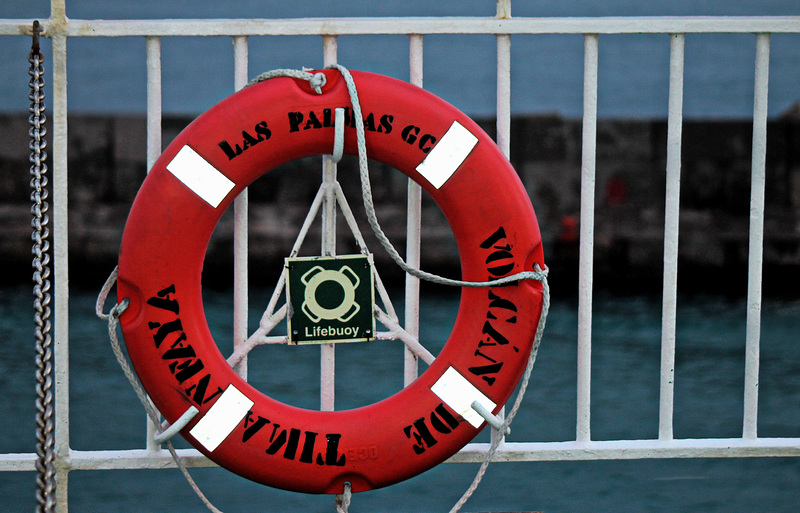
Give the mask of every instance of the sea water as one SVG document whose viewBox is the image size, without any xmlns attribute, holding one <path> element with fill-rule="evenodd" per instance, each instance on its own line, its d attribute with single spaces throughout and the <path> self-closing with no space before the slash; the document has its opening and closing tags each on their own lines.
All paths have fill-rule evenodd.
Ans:
<svg viewBox="0 0 800 513">
<path fill-rule="evenodd" d="M 494 463 L 464 511 L 625 512 L 671 512 L 678 511 L 795 513 L 800 502 L 800 458 L 721 458 L 512 463 Z M 617 297 L 595 294 L 592 339 L 592 440 L 657 438 L 661 318 L 659 297 Z M 675 438 L 741 437 L 746 307 L 744 300 L 712 296 L 679 298 L 675 376 Z M 145 416 L 116 362 L 108 344 L 105 324 L 94 316 L 95 290 L 73 290 L 70 299 L 70 447 L 81 450 L 144 448 Z M 575 439 L 577 304 L 571 299 L 557 299 L 552 306 L 544 338 L 528 392 L 508 440 L 513 441 L 567 441 Z M 33 452 L 35 443 L 32 301 L 28 287 L 0 289 L 0 320 L 4 329 L 0 350 L 0 419 L 0 452 Z M 800 345 L 797 341 L 800 301 L 766 299 L 762 312 L 758 436 L 763 437 L 800 437 Z M 205 510 L 177 469 L 122 471 L 74 471 L 69 478 L 70 512 L 197 512 Z M 336 408 L 344 409 L 371 403 L 402 388 L 402 345 L 397 341 L 337 344 Z M 408 481 L 384 489 L 353 495 L 352 512 L 447 512 L 471 482 L 479 464 L 444 464 Z M 257 387 L 282 401 L 308 408 L 319 408 L 319 351 L 317 347 L 259 347 L 250 354 L 250 378 Z M 202 489 L 223 512 L 334 511 L 333 497 L 289 493 L 254 484 L 219 468 L 190 470 Z M 421 341 L 435 353 L 449 334 L 458 307 L 457 293 L 423 293 Z M 0 472 L 0 494 L 3 512 L 31 511 L 34 504 L 34 472 Z M 206 291 L 204 299 L 211 330 L 222 347 L 232 338 L 231 292 Z M 251 289 L 250 323 L 255 327 L 271 290 Z M 487 441 L 486 432 L 476 440 Z"/>
</svg>

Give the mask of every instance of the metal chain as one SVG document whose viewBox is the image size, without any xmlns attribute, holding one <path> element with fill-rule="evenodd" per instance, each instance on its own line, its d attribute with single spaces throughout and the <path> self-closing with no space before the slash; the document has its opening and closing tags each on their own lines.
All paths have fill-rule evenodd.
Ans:
<svg viewBox="0 0 800 513">
<path fill-rule="evenodd" d="M 52 365 L 53 356 L 50 318 L 51 314 L 49 221 L 47 165 L 45 116 L 43 66 L 44 59 L 39 46 L 40 23 L 34 20 L 32 29 L 33 37 L 31 51 L 29 55 L 30 95 L 29 135 L 32 213 L 33 267 L 34 321 L 35 325 L 36 395 L 37 454 L 36 467 L 38 472 L 36 480 L 37 488 L 37 512 L 54 512 L 56 500 L 55 493 L 54 412 Z"/>
</svg>

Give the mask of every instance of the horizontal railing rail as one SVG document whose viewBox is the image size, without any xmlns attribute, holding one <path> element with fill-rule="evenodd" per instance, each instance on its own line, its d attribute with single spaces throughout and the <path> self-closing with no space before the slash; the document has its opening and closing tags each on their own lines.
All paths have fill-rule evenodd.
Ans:
<svg viewBox="0 0 800 513">
<path fill-rule="evenodd" d="M 491 17 L 443 17 L 316 18 L 252 19 L 181 19 L 159 20 L 41 20 L 44 36 L 51 37 L 56 33 L 68 37 L 180 36 L 243 36 L 354 35 L 421 34 L 427 35 L 442 34 L 509 34 L 640 34 L 703 33 L 800 33 L 800 16 L 778 16 L 760 17 L 738 16 L 714 17 L 698 16 L 694 17 L 556 17 L 538 18 L 518 17 L 503 19 Z M 31 35 L 31 25 L 25 20 L 0 19 L 0 35 Z"/>
</svg>

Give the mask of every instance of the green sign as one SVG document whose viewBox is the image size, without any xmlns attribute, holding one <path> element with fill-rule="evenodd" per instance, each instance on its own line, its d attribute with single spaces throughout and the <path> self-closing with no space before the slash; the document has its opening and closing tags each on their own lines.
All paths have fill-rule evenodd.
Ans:
<svg viewBox="0 0 800 513">
<path fill-rule="evenodd" d="M 288 326 L 290 343 L 296 344 L 365 341 L 375 337 L 374 299 L 374 280 L 370 255 L 349 255 L 333 257 L 287 258 L 287 294 L 289 306 Z"/>
</svg>

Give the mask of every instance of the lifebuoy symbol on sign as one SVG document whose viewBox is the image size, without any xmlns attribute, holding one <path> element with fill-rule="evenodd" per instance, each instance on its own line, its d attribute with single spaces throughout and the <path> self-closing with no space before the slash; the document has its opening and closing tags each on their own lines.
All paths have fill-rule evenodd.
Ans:
<svg viewBox="0 0 800 513">
<path fill-rule="evenodd" d="M 341 322 L 348 322 L 361 308 L 355 300 L 355 289 L 360 285 L 360 280 L 354 271 L 349 266 L 345 265 L 338 270 L 327 270 L 320 266 L 315 266 L 304 274 L 301 278 L 301 282 L 306 285 L 302 309 L 312 322 L 317 323 L 322 319 L 329 320 L 337 320 Z M 343 296 L 339 305 L 333 308 L 327 308 L 319 303 L 317 296 L 318 287 L 327 282 L 333 282 L 339 285 L 343 291 Z"/>
</svg>

